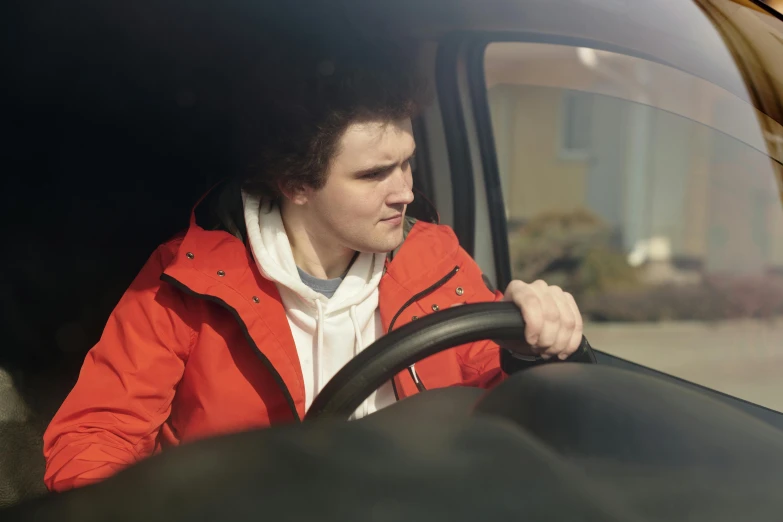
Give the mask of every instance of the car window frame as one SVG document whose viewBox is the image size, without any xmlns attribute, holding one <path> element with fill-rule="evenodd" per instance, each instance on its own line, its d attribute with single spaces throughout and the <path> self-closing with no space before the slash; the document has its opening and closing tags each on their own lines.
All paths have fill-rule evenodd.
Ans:
<svg viewBox="0 0 783 522">
<path fill-rule="evenodd" d="M 457 203 L 470 207 L 470 216 L 459 220 L 455 211 L 455 232 L 461 241 L 468 240 L 472 248 L 475 231 L 475 204 L 473 190 L 473 172 L 469 155 L 468 135 L 460 99 L 459 84 L 456 72 L 460 59 L 466 63 L 470 98 L 485 186 L 497 274 L 497 283 L 501 288 L 510 281 L 511 275 L 507 221 L 485 77 L 485 48 L 492 43 L 536 43 L 594 48 L 646 60 L 679 70 L 686 74 L 695 75 L 654 56 L 591 39 L 534 33 L 481 32 L 453 34 L 439 49 L 438 90 L 454 186 L 455 209 L 460 207 Z M 733 395 L 603 352 L 594 346 L 599 363 L 619 366 L 629 370 L 651 375 L 713 395 L 719 400 L 743 410 L 754 417 L 783 430 L 783 412 L 778 411 Z M 455 117 L 447 119 L 450 110 Z M 445 59 L 440 60 L 442 50 Z M 449 126 L 450 121 L 458 124 Z M 711 83 L 707 78 L 700 78 Z"/>
<path fill-rule="evenodd" d="M 677 68 L 673 65 L 649 55 L 592 39 L 576 37 L 527 32 L 482 32 L 455 32 L 444 37 L 439 44 L 436 59 L 436 88 L 442 117 L 453 188 L 452 196 L 455 209 L 453 227 L 461 245 L 471 256 L 475 255 L 476 221 L 475 183 L 470 152 L 470 142 L 461 95 L 467 94 L 478 140 L 479 161 L 483 169 L 483 177 L 494 255 L 495 283 L 498 288 L 505 288 L 512 279 L 507 231 L 508 227 L 492 128 L 484 70 L 485 49 L 490 43 L 503 42 L 536 43 L 590 47 L 623 54 Z M 463 64 L 467 73 L 467 93 L 462 93 L 458 71 Z"/>
</svg>

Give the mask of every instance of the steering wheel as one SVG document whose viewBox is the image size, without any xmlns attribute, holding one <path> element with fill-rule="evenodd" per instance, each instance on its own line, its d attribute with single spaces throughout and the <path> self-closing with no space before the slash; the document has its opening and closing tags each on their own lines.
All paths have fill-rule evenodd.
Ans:
<svg viewBox="0 0 783 522">
<path fill-rule="evenodd" d="M 491 302 L 464 305 L 435 313 L 405 325 L 382 337 L 358 354 L 335 375 L 315 398 L 305 417 L 308 420 L 325 417 L 348 419 L 370 394 L 407 367 L 427 357 L 452 347 L 481 340 L 516 341 L 524 338 L 525 323 L 517 305 L 509 302 Z M 595 362 L 591 352 L 585 357 L 586 342 L 583 338 L 582 347 L 565 361 Z"/>
</svg>

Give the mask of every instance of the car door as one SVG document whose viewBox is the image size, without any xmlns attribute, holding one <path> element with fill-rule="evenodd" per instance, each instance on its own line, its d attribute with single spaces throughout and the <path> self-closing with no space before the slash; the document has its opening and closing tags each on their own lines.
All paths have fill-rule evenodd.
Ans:
<svg viewBox="0 0 783 522">
<path fill-rule="evenodd" d="M 755 3 L 712 0 L 695 2 L 588 2 L 561 9 L 554 3 L 524 2 L 475 6 L 467 1 L 447 37 L 433 38 L 432 51 L 422 60 L 437 86 L 438 104 L 423 117 L 432 165 L 437 165 L 432 195 L 466 247 L 500 288 L 511 279 L 544 279 L 575 294 L 586 321 L 585 332 L 599 353 L 599 362 L 664 377 L 710 394 L 783 428 L 783 215 L 780 193 L 783 156 L 782 81 L 783 22 L 775 12 Z"/>
</svg>

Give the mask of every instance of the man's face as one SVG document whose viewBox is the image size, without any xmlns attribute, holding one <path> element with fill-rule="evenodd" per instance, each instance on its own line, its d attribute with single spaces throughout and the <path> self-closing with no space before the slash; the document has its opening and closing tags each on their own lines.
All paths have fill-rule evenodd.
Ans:
<svg viewBox="0 0 783 522">
<path fill-rule="evenodd" d="M 386 253 L 397 247 L 402 242 L 403 220 L 407 205 L 413 201 L 411 161 L 415 148 L 411 120 L 405 119 L 400 121 L 359 123 L 350 125 L 340 140 L 336 154 L 328 168 L 326 185 L 318 190 L 305 190 L 307 227 L 318 242 L 361 252 Z"/>
</svg>

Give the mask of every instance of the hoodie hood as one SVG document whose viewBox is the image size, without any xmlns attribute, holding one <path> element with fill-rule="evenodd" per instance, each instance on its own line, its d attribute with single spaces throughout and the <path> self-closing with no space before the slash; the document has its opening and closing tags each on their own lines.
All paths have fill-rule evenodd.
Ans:
<svg viewBox="0 0 783 522">
<path fill-rule="evenodd" d="M 248 241 L 254 258 L 262 275 L 276 284 L 280 292 L 297 349 L 305 380 L 306 408 L 310 406 L 314 397 L 335 373 L 358 353 L 383 334 L 378 308 L 378 285 L 383 275 L 386 256 L 382 254 L 359 253 L 331 299 L 309 287 L 301 280 L 286 231 L 278 208 L 243 192 L 242 196 Z M 359 418 L 376 409 L 377 392 L 356 411 Z"/>
<path fill-rule="evenodd" d="M 302 299 L 304 303 L 316 308 L 319 301 L 327 314 L 340 312 L 364 301 L 376 290 L 383 274 L 385 255 L 360 253 L 344 277 L 334 296 L 330 299 L 312 289 L 303 283 L 299 275 L 287 234 L 278 208 L 242 192 L 248 237 L 252 252 L 263 276 L 293 292 Z"/>
</svg>

